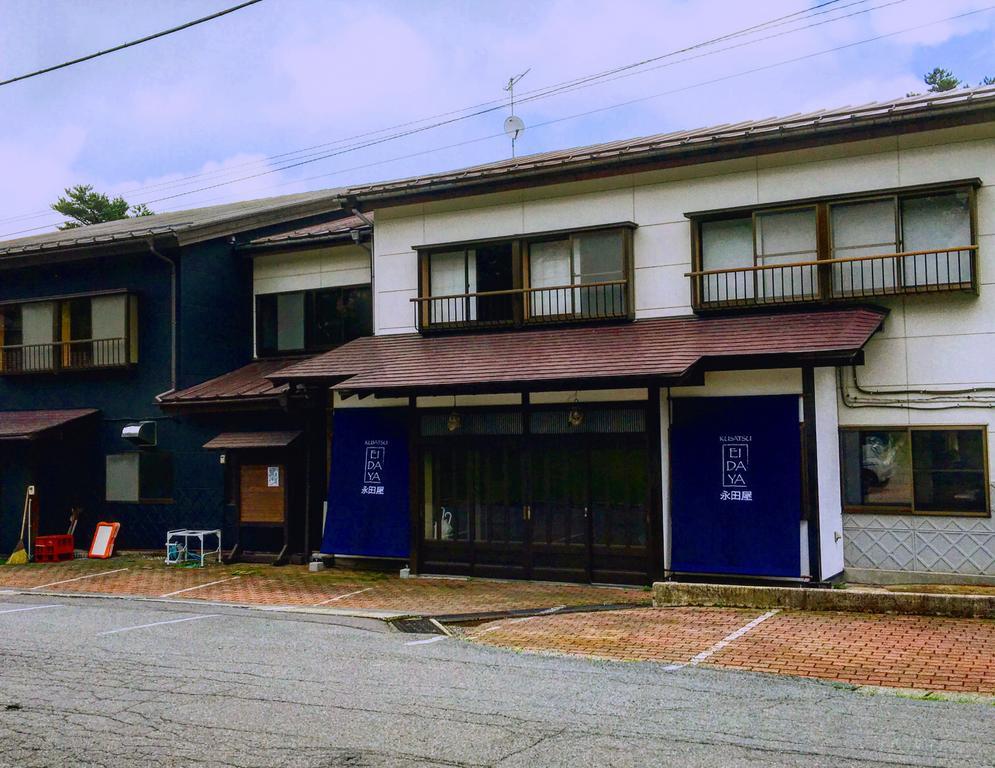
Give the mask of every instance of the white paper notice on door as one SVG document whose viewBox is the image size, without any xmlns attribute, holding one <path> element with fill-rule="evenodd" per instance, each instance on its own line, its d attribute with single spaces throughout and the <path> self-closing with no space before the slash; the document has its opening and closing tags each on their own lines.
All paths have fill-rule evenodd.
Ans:
<svg viewBox="0 0 995 768">
<path fill-rule="evenodd" d="M 267 487 L 280 487 L 280 468 L 277 466 L 267 466 Z"/>
</svg>

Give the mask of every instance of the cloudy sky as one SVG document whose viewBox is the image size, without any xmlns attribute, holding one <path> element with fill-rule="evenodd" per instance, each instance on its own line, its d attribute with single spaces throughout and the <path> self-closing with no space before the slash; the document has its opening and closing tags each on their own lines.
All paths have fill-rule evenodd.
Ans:
<svg viewBox="0 0 995 768">
<path fill-rule="evenodd" d="M 39 233 L 60 220 L 46 208 L 68 184 L 84 183 L 164 211 L 448 169 L 503 158 L 511 153 L 500 126 L 508 113 L 503 88 L 510 76 L 531 69 L 516 89 L 519 95 L 653 57 L 657 61 L 613 80 L 522 103 L 516 110 L 529 127 L 517 143 L 520 154 L 694 127 L 885 99 L 922 89 L 921 74 L 937 65 L 951 69 L 972 85 L 995 72 L 995 8 L 981 0 L 767 0 L 762 3 L 721 0 L 397 0 L 357 3 L 332 0 L 264 0 L 259 4 L 180 33 L 50 74 L 0 87 L 0 238 Z M 0 80 L 125 42 L 236 4 L 236 0 L 0 0 Z M 756 31 L 674 55 L 675 51 L 789 16 Z M 467 108 L 483 104 L 501 108 L 471 117 Z M 403 133 L 454 118 L 464 118 L 399 137 Z"/>
</svg>

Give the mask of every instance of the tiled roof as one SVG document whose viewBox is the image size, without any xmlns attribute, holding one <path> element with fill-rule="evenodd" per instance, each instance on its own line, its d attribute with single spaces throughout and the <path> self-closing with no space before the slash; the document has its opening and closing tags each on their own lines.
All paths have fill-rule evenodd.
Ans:
<svg viewBox="0 0 995 768">
<path fill-rule="evenodd" d="M 182 244 L 252 228 L 257 228 L 303 217 L 339 210 L 340 190 L 332 189 L 245 201 L 209 207 L 130 218 L 0 242 L 0 258 L 38 252 L 100 246 L 160 236 L 175 235 Z"/>
<path fill-rule="evenodd" d="M 286 392 L 289 387 L 285 384 L 276 384 L 266 377 L 292 364 L 301 362 L 301 357 L 258 360 L 243 367 L 185 389 L 160 396 L 157 402 L 166 406 L 203 405 L 234 401 L 241 402 L 273 399 Z"/>
<path fill-rule="evenodd" d="M 42 436 L 45 432 L 98 413 L 96 409 L 73 409 L 67 410 L 0 411 L 0 441 L 13 440 L 29 440 Z"/>
<path fill-rule="evenodd" d="M 276 431 L 272 432 L 234 432 L 222 433 L 204 444 L 203 448 L 212 449 L 241 449 L 264 448 L 280 448 L 288 446 L 301 435 L 301 431 Z"/>
<path fill-rule="evenodd" d="M 449 336 L 393 335 L 360 338 L 332 351 L 280 371 L 275 377 L 279 381 L 325 379 L 337 390 L 364 393 L 412 393 L 443 390 L 497 389 L 520 386 L 553 388 L 564 381 L 590 386 L 624 380 L 677 380 L 698 371 L 731 365 L 741 368 L 780 361 L 797 365 L 801 359 L 812 363 L 854 357 L 884 320 L 884 310 L 852 308 L 835 310 L 761 314 L 730 317 L 679 317 L 647 319 L 613 326 L 589 326 Z"/>
<path fill-rule="evenodd" d="M 258 237 L 247 241 L 249 246 L 293 245 L 314 240 L 324 240 L 339 237 L 350 240 L 352 231 L 369 229 L 369 225 L 361 218 L 356 215 L 343 218 L 331 219 L 327 221 L 287 232 Z M 373 213 L 363 215 L 368 219 L 373 220 Z"/>
<path fill-rule="evenodd" d="M 912 119 L 960 115 L 976 112 L 987 112 L 995 120 L 995 85 L 927 94 L 856 106 L 849 106 L 673 132 L 518 157 L 451 171 L 350 187 L 346 192 L 349 197 L 373 203 L 376 199 L 408 195 L 420 195 L 487 181 L 518 176 L 531 177 L 577 167 L 591 168 L 603 166 L 622 171 L 630 163 L 647 163 L 657 159 L 684 158 L 690 161 L 724 147 L 774 145 L 794 137 L 813 136 L 826 141 L 841 133 L 851 137 L 856 129 L 889 126 L 897 127 Z"/>
</svg>

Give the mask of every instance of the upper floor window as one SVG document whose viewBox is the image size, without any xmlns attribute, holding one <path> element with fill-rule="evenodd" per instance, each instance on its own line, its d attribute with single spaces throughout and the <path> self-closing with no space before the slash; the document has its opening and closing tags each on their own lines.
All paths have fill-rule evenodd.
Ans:
<svg viewBox="0 0 995 768">
<path fill-rule="evenodd" d="M 513 318 L 512 296 L 509 292 L 514 286 L 512 247 L 510 243 L 498 243 L 429 254 L 429 295 L 441 298 L 431 306 L 431 321 L 436 324 L 469 321 L 488 323 L 512 322 Z M 441 297 L 451 297 L 450 301 Z"/>
<path fill-rule="evenodd" d="M 127 292 L 86 296 L 76 296 L 47 300 L 0 305 L 0 373 L 7 374 L 117 367 L 136 363 L 138 357 L 137 298 Z"/>
<path fill-rule="evenodd" d="M 692 273 L 696 307 L 792 303 L 798 301 L 862 298 L 893 294 L 945 290 L 974 290 L 976 286 L 976 247 L 972 233 L 973 187 L 902 191 L 859 198 L 829 199 L 796 207 L 760 210 L 705 218 L 697 222 L 698 247 L 695 259 L 696 271 Z"/>
<path fill-rule="evenodd" d="M 356 338 L 372 334 L 372 309 L 370 285 L 361 285 L 274 294 L 264 294 L 256 296 L 257 353 L 262 356 L 328 350 Z"/>
<path fill-rule="evenodd" d="M 629 317 L 631 312 L 631 227 L 615 226 L 610 228 L 556 233 L 454 247 L 422 250 L 421 258 L 420 296 L 415 300 L 418 324 L 423 330 L 484 327 Z"/>
</svg>

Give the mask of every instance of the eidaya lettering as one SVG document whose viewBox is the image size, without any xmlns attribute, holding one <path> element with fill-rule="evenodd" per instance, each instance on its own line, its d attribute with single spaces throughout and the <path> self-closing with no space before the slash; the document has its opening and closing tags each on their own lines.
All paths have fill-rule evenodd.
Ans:
<svg viewBox="0 0 995 768">
<path fill-rule="evenodd" d="M 381 486 L 383 483 L 387 444 L 386 441 L 366 441 L 365 446 L 364 469 L 364 476 L 363 481 L 364 485 L 373 486 Z"/>
<path fill-rule="evenodd" d="M 750 458 L 750 444 L 752 437 L 748 435 L 739 435 L 734 442 L 731 436 L 720 436 L 722 468 L 722 489 L 736 489 L 738 493 L 735 500 L 748 500 L 752 500 L 752 493 L 745 499 L 739 493 L 748 488 L 749 484 Z M 731 500 L 729 496 L 723 495 L 721 500 Z"/>
</svg>

